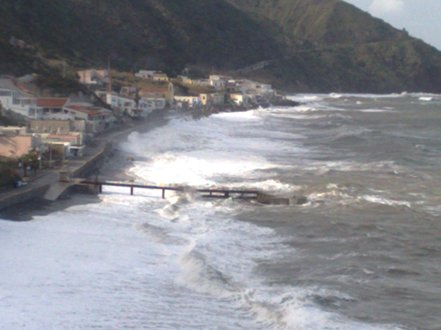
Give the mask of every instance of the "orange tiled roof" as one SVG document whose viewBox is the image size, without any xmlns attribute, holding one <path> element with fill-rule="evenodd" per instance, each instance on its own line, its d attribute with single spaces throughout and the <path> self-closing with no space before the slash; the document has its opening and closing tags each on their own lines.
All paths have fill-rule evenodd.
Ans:
<svg viewBox="0 0 441 330">
<path fill-rule="evenodd" d="M 90 106 L 76 105 L 69 105 L 68 108 L 72 110 L 80 112 L 85 113 L 91 116 L 106 115 L 111 115 L 111 112 L 99 107 Z"/>
<path fill-rule="evenodd" d="M 66 98 L 38 98 L 37 101 L 37 105 L 38 107 L 49 108 L 62 108 L 67 103 L 68 99 Z"/>
</svg>

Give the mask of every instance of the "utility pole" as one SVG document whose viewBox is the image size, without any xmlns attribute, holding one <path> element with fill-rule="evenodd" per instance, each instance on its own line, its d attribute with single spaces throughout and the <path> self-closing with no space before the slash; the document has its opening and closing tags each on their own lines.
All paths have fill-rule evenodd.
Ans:
<svg viewBox="0 0 441 330">
<path fill-rule="evenodd" d="M 109 55 L 108 60 L 108 70 L 107 68 L 108 72 L 108 93 L 112 94 L 112 82 L 111 65 L 111 60 Z"/>
</svg>

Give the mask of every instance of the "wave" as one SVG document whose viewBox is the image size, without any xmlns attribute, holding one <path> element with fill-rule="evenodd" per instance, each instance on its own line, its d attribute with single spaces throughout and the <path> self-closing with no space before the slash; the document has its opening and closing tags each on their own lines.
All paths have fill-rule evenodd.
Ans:
<svg viewBox="0 0 441 330">
<path fill-rule="evenodd" d="M 260 281 L 254 276 L 237 276 L 237 268 L 231 268 L 232 273 L 226 273 L 227 268 L 223 265 L 224 270 L 219 269 L 215 260 L 208 259 L 207 255 L 202 253 L 196 242 L 192 242 L 179 260 L 182 272 L 177 282 L 201 294 L 209 294 L 217 298 L 225 299 L 249 316 L 255 319 L 260 327 L 271 329 L 385 329 L 392 329 L 392 326 L 384 325 L 370 325 L 348 319 L 340 315 L 325 311 L 331 305 L 335 305 L 351 303 L 355 300 L 345 293 L 316 287 L 307 288 L 285 287 L 271 287 Z M 235 256 L 225 255 L 225 257 L 236 262 L 241 260 L 234 260 Z M 242 266 L 241 272 L 249 266 L 246 261 Z M 242 250 L 246 255 L 248 250 Z M 255 259 L 259 255 L 253 254 Z"/>
<path fill-rule="evenodd" d="M 235 295 L 240 289 L 228 276 L 208 263 L 205 256 L 195 250 L 195 242 L 192 242 L 188 249 L 181 257 L 179 261 L 181 268 L 181 274 L 178 279 L 181 284 L 192 288 L 194 291 L 202 293 L 208 293 L 214 296 L 222 298 L 229 298 Z"/>
<path fill-rule="evenodd" d="M 359 112 L 366 113 L 385 113 L 396 112 L 390 109 L 362 109 L 364 110 L 359 110 Z"/>
<path fill-rule="evenodd" d="M 330 93 L 329 96 L 330 97 L 334 99 L 339 99 L 343 97 L 343 94 L 334 93 Z"/>
<path fill-rule="evenodd" d="M 358 197 L 359 200 L 363 200 L 371 203 L 384 205 L 391 206 L 404 206 L 410 208 L 411 208 L 411 203 L 407 201 L 399 201 L 386 198 L 381 196 L 373 195 L 366 195 Z"/>
<path fill-rule="evenodd" d="M 261 121 L 259 114 L 262 111 L 264 111 L 264 109 L 260 110 L 259 109 L 255 110 L 251 110 L 242 112 L 224 112 L 212 115 L 212 118 L 219 119 L 221 119 L 225 121 L 238 122 L 260 121 Z"/>
<path fill-rule="evenodd" d="M 231 184 L 230 187 L 233 188 L 242 188 L 246 187 L 248 188 L 261 190 L 266 192 L 277 193 L 290 193 L 298 191 L 302 189 L 302 186 L 283 183 L 281 181 L 273 179 L 267 179 L 269 180 L 251 182 L 247 183 L 243 183 L 242 185 L 237 185 Z"/>
<path fill-rule="evenodd" d="M 388 206 L 393 207 L 403 207 L 412 208 L 412 205 L 410 201 L 397 200 L 384 196 L 388 192 L 382 192 L 383 196 L 381 195 L 365 194 L 362 187 L 356 187 L 340 186 L 336 184 L 328 184 L 323 191 L 310 192 L 307 199 L 311 202 L 310 206 L 315 206 L 318 204 L 336 204 L 345 206 L 358 205 L 368 202 L 368 203 Z M 380 190 L 375 192 L 380 193 Z"/>
<path fill-rule="evenodd" d="M 299 94 L 295 95 L 291 95 L 287 97 L 290 100 L 303 103 L 318 102 L 322 101 L 324 99 L 325 95 L 326 94 Z"/>
<path fill-rule="evenodd" d="M 318 174 L 324 174 L 335 171 L 342 172 L 370 172 L 391 174 L 396 175 L 407 172 L 406 168 L 398 164 L 394 161 L 365 162 L 349 161 L 326 161 L 322 162 L 317 161 L 308 163 L 308 170 L 314 172 Z"/>
</svg>

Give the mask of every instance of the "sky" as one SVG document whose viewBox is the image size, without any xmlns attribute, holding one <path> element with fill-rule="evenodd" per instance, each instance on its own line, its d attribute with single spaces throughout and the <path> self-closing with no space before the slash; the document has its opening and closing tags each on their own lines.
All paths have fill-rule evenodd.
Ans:
<svg viewBox="0 0 441 330">
<path fill-rule="evenodd" d="M 441 0 L 343 0 L 358 7 L 376 17 L 380 18 L 399 29 L 405 28 L 412 36 L 419 38 L 441 50 Z"/>
</svg>

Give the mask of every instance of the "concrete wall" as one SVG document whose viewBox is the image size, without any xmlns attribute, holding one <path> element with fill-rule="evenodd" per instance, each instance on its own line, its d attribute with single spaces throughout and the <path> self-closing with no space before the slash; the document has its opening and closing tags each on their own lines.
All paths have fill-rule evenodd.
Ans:
<svg viewBox="0 0 441 330">
<path fill-rule="evenodd" d="M 29 125 L 31 132 L 36 133 L 68 133 L 71 129 L 71 122 L 68 120 L 31 120 Z"/>
<path fill-rule="evenodd" d="M 18 204 L 24 203 L 30 200 L 41 198 L 49 188 L 49 185 L 45 185 L 37 188 L 17 188 L 14 194 L 6 194 L 0 197 L 0 210 L 11 207 Z"/>
<path fill-rule="evenodd" d="M 113 149 L 113 144 L 114 143 L 111 142 L 107 143 L 103 150 L 92 158 L 90 159 L 84 164 L 70 174 L 74 177 L 86 177 L 92 173 L 100 167 L 107 156 L 109 156 Z"/>
</svg>

